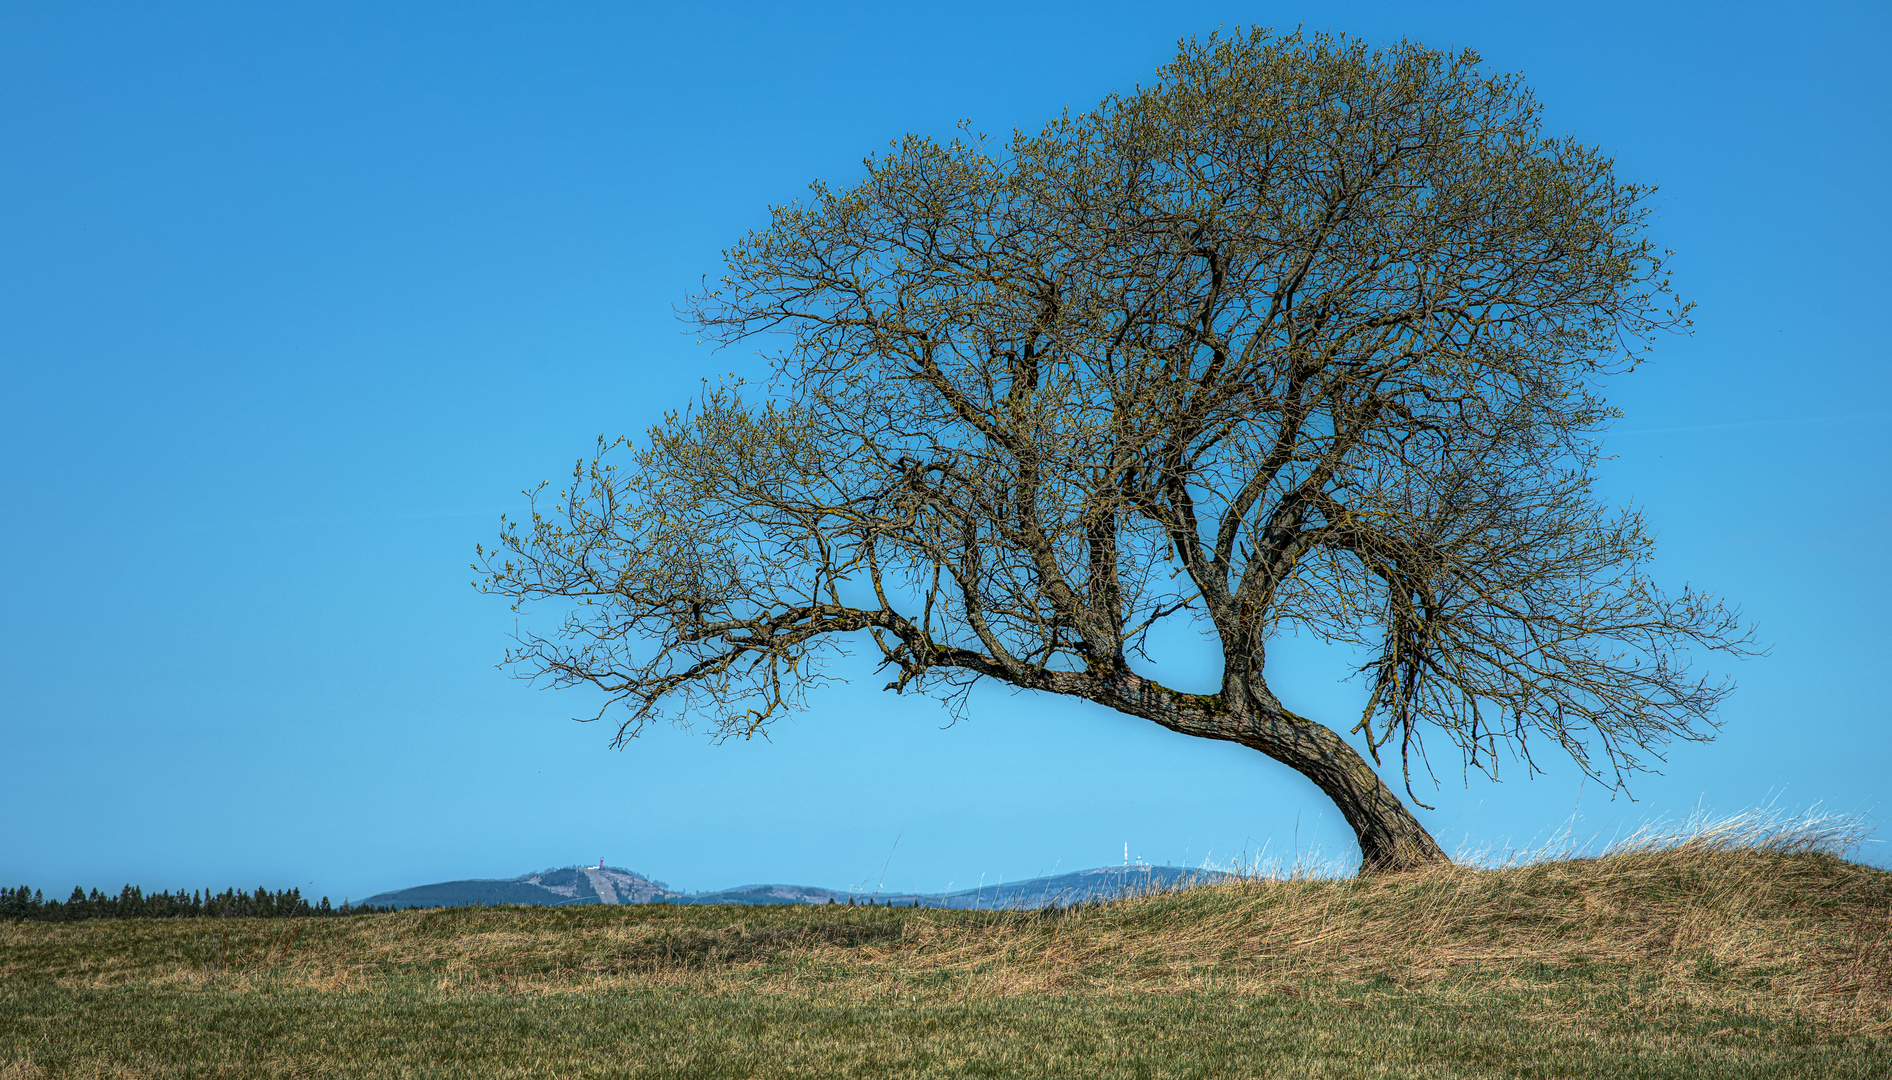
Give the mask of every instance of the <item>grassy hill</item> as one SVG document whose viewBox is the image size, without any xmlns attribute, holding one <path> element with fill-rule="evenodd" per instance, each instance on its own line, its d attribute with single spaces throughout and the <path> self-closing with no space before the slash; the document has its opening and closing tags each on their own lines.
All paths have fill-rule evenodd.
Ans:
<svg viewBox="0 0 1892 1080">
<path fill-rule="evenodd" d="M 1452 869 L 1368 881 L 1253 880 L 1061 911 L 1011 912 L 837 907 L 589 906 L 412 911 L 343 920 L 150 920 L 0 924 L 0 1077 L 334 1075 L 383 1076 L 991 1076 L 1892 1077 L 1892 875 L 1824 854 L 1682 848 L 1493 870 Z"/>
</svg>

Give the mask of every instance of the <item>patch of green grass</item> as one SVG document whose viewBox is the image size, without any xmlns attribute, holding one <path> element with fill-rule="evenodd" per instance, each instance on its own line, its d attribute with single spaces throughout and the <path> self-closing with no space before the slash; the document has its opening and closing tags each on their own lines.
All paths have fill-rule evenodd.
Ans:
<svg viewBox="0 0 1892 1080">
<path fill-rule="evenodd" d="M 1032 993 L 996 996 L 794 994 L 736 985 L 468 993 L 441 990 L 424 980 L 401 980 L 371 991 L 335 994 L 283 983 L 252 983 L 238 992 L 218 987 L 123 987 L 109 990 L 9 989 L 0 1001 L 7 1022 L 0 1046 L 15 1075 L 576 1077 L 581 1076 L 742 1077 L 1069 1076 L 1073 1077 L 1384 1076 L 1489 1077 L 1864 1077 L 1888 1075 L 1892 1056 L 1878 1039 L 1830 1039 L 1804 1026 L 1715 1012 L 1634 1012 L 1575 1028 L 1546 1020 L 1546 1010 L 1590 1005 L 1536 992 L 1486 989 L 1470 994 L 1376 986 L 1339 987 L 1323 993 Z"/>
<path fill-rule="evenodd" d="M 1250 882 L 1050 914 L 827 907 L 725 908 L 693 906 L 461 909 L 325 920 L 199 920 L 0 924 L 0 1080 L 55 1076 L 1246 1077 L 1892 1077 L 1892 876 L 1817 854 L 1648 854 L 1497 871 L 1456 870 L 1365 882 Z"/>
</svg>

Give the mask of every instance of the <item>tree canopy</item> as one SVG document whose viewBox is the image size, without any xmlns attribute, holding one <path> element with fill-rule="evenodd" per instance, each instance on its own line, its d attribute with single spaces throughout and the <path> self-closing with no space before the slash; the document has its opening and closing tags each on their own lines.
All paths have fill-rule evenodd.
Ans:
<svg viewBox="0 0 1892 1080">
<path fill-rule="evenodd" d="M 849 186 L 817 185 L 726 251 L 726 272 L 687 308 L 708 338 L 766 348 L 774 378 L 759 394 L 726 382 L 636 440 L 603 446 L 555 496 L 545 486 L 484 558 L 485 588 L 520 602 L 562 603 L 557 627 L 524 634 L 508 659 L 522 675 L 599 688 L 624 740 L 652 719 L 707 720 L 723 735 L 751 735 L 798 703 L 849 647 L 878 656 L 895 689 L 954 697 L 982 680 L 1087 699 L 1188 734 L 1241 742 L 1297 769 L 1333 798 L 1359 837 L 1365 869 L 1400 869 L 1446 856 L 1340 730 L 1411 784 L 1439 739 L 1474 769 L 1551 743 L 1589 773 L 1618 784 L 1670 739 L 1705 739 L 1728 685 L 1695 670 L 1689 649 L 1743 650 L 1748 638 L 1736 615 L 1709 595 L 1663 592 L 1645 574 L 1653 540 L 1636 510 L 1608 506 L 1593 489 L 1607 378 L 1639 364 L 1655 337 L 1688 323 L 1646 229 L 1651 188 L 1619 179 L 1600 150 L 1543 132 L 1539 108 L 1519 77 L 1485 72 L 1475 54 L 1264 31 L 1186 42 L 1154 83 L 1005 141 L 904 137 Z M 1367 696 L 1360 716 L 1319 721 L 1295 713 L 1267 687 L 1267 644 L 1287 628 L 1358 650 Z M 1165 619 L 1206 622 L 1224 661 L 1220 690 L 1200 695 L 1166 686 L 1138 650 Z"/>
</svg>

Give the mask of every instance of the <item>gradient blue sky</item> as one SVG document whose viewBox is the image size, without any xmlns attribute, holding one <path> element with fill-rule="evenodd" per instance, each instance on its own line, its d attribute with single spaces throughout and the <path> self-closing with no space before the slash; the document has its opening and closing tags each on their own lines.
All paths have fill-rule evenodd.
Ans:
<svg viewBox="0 0 1892 1080">
<path fill-rule="evenodd" d="M 1254 23 L 1479 49 L 1495 69 L 1522 71 L 1544 102 L 1549 128 L 1604 146 L 1625 176 L 1661 184 L 1654 227 L 1699 324 L 1612 392 L 1626 416 L 1610 439 L 1604 489 L 1644 505 L 1661 535 L 1660 577 L 1729 595 L 1756 621 L 1772 655 L 1744 663 L 1717 743 L 1676 746 L 1665 769 L 1617 799 L 1563 767 L 1494 784 L 1447 767 L 1424 819 L 1449 847 L 1530 844 L 1573 822 L 1579 834 L 1763 802 L 1883 813 L 1892 761 L 1885 682 L 1892 583 L 1888 527 L 1888 105 L 1885 5 L 1092 3 L 946 5 L 0 4 L 0 565 L 0 881 L 46 888 L 294 885 L 341 900 L 393 887 L 606 859 L 692 889 L 768 881 L 938 889 L 1135 859 L 1169 863 L 1352 847 L 1334 812 L 1304 780 L 1247 750 L 1186 739 L 1093 707 L 990 690 L 956 727 L 929 701 L 881 694 L 871 675 L 828 691 L 769 742 L 719 746 L 667 729 L 613 753 L 608 729 L 569 722 L 590 700 L 516 684 L 494 668 L 514 617 L 469 587 L 471 554 L 528 485 L 564 472 L 602 434 L 636 433 L 718 371 L 758 372 L 752 356 L 697 348 L 672 313 L 726 244 L 816 177 L 846 182 L 868 154 L 907 130 L 945 135 L 961 116 L 1000 134 L 1148 79 L 1182 36 Z M 1270 657 L 1272 681 L 1299 711 L 1345 723 L 1361 695 L 1333 654 L 1290 639 Z M 1178 642 L 1157 656 L 1180 678 L 1201 677 L 1202 659 Z"/>
</svg>

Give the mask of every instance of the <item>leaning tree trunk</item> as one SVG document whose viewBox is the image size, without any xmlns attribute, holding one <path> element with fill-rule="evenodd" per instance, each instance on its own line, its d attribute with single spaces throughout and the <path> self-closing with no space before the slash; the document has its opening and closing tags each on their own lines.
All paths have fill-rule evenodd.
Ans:
<svg viewBox="0 0 1892 1080">
<path fill-rule="evenodd" d="M 1226 687 L 1222 695 L 1185 695 L 1133 675 L 1115 680 L 1113 707 L 1156 722 L 1179 733 L 1240 743 L 1263 753 L 1307 777 L 1333 801 L 1355 833 L 1362 855 L 1361 874 L 1395 872 L 1450 862 L 1449 857 L 1363 757 L 1334 730 L 1286 711 L 1265 687 Z"/>
<path fill-rule="evenodd" d="M 1352 746 L 1331 729 L 1312 721 L 1283 714 L 1253 722 L 1235 740 L 1282 762 L 1309 779 L 1334 802 L 1355 833 L 1362 855 L 1361 874 L 1396 872 L 1451 860 L 1405 805 Z"/>
</svg>

